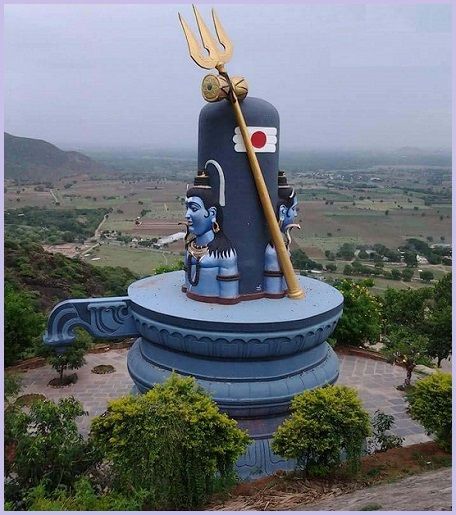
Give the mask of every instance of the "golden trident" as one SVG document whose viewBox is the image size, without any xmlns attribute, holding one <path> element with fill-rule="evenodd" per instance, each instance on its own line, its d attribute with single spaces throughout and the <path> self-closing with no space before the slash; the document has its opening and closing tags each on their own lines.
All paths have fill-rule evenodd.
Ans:
<svg viewBox="0 0 456 515">
<path fill-rule="evenodd" d="M 193 5 L 193 9 L 204 48 L 209 52 L 205 55 L 189 26 L 180 13 L 178 14 L 188 45 L 190 55 L 197 65 L 205 69 L 216 69 L 229 85 L 229 92 L 228 97 L 233 107 L 234 113 L 243 139 L 254 180 L 260 200 L 277 254 L 279 262 L 287 284 L 289 297 L 294 299 L 303 298 L 304 294 L 294 271 L 291 261 L 281 234 L 274 210 L 250 137 L 247 127 L 235 90 L 233 83 L 225 70 L 225 64 L 231 59 L 233 47 L 216 14 L 212 8 L 212 16 L 218 40 L 224 49 L 222 51 L 212 37 L 197 8 Z"/>
</svg>

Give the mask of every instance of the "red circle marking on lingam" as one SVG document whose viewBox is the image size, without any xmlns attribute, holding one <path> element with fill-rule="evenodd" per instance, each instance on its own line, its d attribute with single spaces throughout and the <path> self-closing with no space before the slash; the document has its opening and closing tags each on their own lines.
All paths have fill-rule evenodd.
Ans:
<svg viewBox="0 0 456 515">
<path fill-rule="evenodd" d="M 256 148 L 261 148 L 266 145 L 267 138 L 266 134 L 264 132 L 260 131 L 255 131 L 251 136 L 251 141 L 252 145 Z"/>
</svg>

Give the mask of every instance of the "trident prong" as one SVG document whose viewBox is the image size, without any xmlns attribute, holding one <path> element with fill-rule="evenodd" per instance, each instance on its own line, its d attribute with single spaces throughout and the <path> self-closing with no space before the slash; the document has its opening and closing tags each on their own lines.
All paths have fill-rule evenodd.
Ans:
<svg viewBox="0 0 456 515">
<path fill-rule="evenodd" d="M 218 40 L 224 49 L 223 51 L 219 49 L 203 19 L 194 4 L 193 8 L 198 28 L 204 48 L 208 51 L 208 56 L 204 55 L 202 50 L 198 42 L 187 23 L 180 13 L 178 13 L 179 19 L 183 29 L 188 45 L 190 55 L 197 65 L 205 69 L 220 68 L 230 60 L 233 48 L 232 44 L 218 18 L 214 9 L 212 9 L 212 16 Z"/>
</svg>

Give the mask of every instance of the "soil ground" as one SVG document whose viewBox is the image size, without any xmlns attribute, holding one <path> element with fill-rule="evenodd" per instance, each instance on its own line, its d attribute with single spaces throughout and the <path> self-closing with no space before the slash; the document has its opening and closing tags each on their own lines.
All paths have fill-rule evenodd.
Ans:
<svg viewBox="0 0 456 515">
<path fill-rule="evenodd" d="M 305 511 L 332 510 L 355 510 L 359 511 L 380 509 L 385 510 L 451 510 L 451 455 L 443 451 L 433 442 L 427 442 L 378 453 L 362 458 L 361 468 L 355 478 L 343 470 L 332 477 L 323 479 L 313 478 L 303 478 L 296 474 L 279 474 L 239 485 L 224 498 L 216 497 L 206 509 L 228 511 L 300 510 Z"/>
</svg>

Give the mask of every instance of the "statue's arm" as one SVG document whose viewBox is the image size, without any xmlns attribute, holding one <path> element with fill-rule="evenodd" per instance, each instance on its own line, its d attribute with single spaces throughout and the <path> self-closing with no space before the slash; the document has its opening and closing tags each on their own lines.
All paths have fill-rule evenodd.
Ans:
<svg viewBox="0 0 456 515">
<path fill-rule="evenodd" d="M 284 281 L 282 272 L 278 260 L 277 254 L 275 248 L 270 244 L 268 244 L 265 251 L 265 260 L 264 273 L 263 288 L 265 293 L 277 295 L 283 293 L 286 288 L 283 284 Z"/>
<path fill-rule="evenodd" d="M 236 298 L 239 294 L 239 274 L 237 262 L 237 256 L 234 250 L 231 249 L 227 257 L 220 258 L 219 271 L 217 277 L 220 290 L 220 297 L 225 298 Z"/>
<path fill-rule="evenodd" d="M 281 270 L 279 264 L 277 254 L 275 249 L 270 243 L 266 246 L 265 255 L 265 271 L 279 271 Z"/>
<path fill-rule="evenodd" d="M 189 254 L 187 250 L 186 250 L 185 254 L 184 267 L 184 286 L 183 284 L 184 291 L 186 291 L 190 288 L 190 284 L 188 278 L 189 274 L 191 274 L 191 257 L 189 260 Z M 190 271 L 189 269 L 190 266 Z"/>
</svg>

